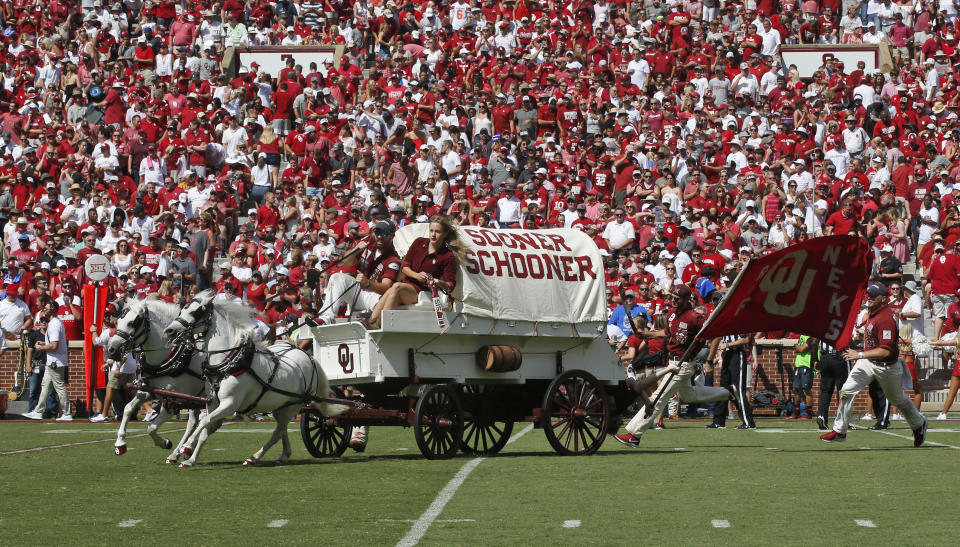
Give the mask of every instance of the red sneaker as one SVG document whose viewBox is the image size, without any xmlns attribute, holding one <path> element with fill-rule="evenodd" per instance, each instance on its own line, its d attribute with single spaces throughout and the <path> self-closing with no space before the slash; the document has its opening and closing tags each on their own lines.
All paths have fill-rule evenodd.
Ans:
<svg viewBox="0 0 960 547">
<path fill-rule="evenodd" d="M 829 443 L 832 442 L 843 442 L 846 438 L 846 434 L 842 434 L 835 431 L 831 431 L 819 437 L 824 441 Z"/>
<path fill-rule="evenodd" d="M 639 437 L 635 437 L 634 435 L 627 433 L 622 434 L 617 434 L 613 436 L 617 441 L 626 446 L 633 448 L 639 448 Z"/>
</svg>

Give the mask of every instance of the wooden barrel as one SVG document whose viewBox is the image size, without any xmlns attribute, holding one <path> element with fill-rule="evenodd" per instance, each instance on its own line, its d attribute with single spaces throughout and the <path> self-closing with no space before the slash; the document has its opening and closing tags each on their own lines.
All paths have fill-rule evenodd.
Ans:
<svg viewBox="0 0 960 547">
<path fill-rule="evenodd" d="M 482 369 L 489 372 L 506 372 L 518 370 L 522 363 L 522 355 L 519 349 L 515 347 L 506 345 L 488 345 L 480 348 L 477 352 L 476 357 L 478 366 Z"/>
</svg>

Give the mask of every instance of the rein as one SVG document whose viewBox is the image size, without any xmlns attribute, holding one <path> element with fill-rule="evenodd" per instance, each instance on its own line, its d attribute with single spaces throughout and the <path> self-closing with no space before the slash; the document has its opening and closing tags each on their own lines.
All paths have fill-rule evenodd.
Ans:
<svg viewBox="0 0 960 547">
<path fill-rule="evenodd" d="M 162 362 L 157 365 L 150 364 L 146 360 L 145 352 L 141 351 L 138 361 L 142 374 L 146 378 L 150 378 L 162 376 L 176 376 L 182 374 L 188 374 L 197 378 L 202 376 L 189 369 L 189 364 L 194 354 L 195 349 L 187 345 L 175 345 L 168 355 Z"/>
</svg>

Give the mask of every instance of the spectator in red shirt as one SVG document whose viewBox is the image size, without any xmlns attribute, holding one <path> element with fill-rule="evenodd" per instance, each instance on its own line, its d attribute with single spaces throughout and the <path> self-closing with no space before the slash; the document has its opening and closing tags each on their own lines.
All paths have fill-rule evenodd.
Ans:
<svg viewBox="0 0 960 547">
<path fill-rule="evenodd" d="M 934 317 L 934 329 L 932 338 L 936 339 L 940 338 L 940 330 L 950 305 L 956 301 L 956 291 L 960 288 L 960 258 L 955 253 L 952 247 L 948 253 L 942 242 L 938 240 L 934 244 L 934 254 L 926 274 L 930 294 L 931 310 Z"/>
<path fill-rule="evenodd" d="M 858 223 L 853 213 L 853 202 L 849 199 L 845 199 L 840 210 L 833 213 L 827 220 L 825 226 L 825 235 L 845 235 L 851 232 Z"/>
</svg>

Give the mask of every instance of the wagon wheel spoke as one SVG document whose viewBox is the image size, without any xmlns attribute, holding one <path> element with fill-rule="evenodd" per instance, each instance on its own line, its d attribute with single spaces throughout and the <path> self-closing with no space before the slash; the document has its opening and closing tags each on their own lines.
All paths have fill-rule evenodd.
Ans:
<svg viewBox="0 0 960 547">
<path fill-rule="evenodd" d="M 473 418 L 466 421 L 460 449 L 466 453 L 474 455 L 492 455 L 497 453 L 506 445 L 513 427 L 513 422 L 487 418 Z"/>
<path fill-rule="evenodd" d="M 587 394 L 587 398 L 582 402 L 583 409 L 590 409 L 595 407 L 603 402 L 601 399 L 596 396 L 596 390 L 591 388 L 591 391 Z"/>
<path fill-rule="evenodd" d="M 584 382 L 579 382 L 576 384 L 577 388 L 577 393 L 575 401 L 575 405 L 579 407 L 583 405 L 584 400 L 584 391 L 589 386 Z"/>
<path fill-rule="evenodd" d="M 592 429 L 588 427 L 584 427 L 583 429 L 584 433 L 590 437 L 590 442 L 592 443 L 596 441 L 597 440 L 597 436 L 593 433 Z"/>
<path fill-rule="evenodd" d="M 572 420 L 567 420 L 562 430 L 556 435 L 558 439 L 564 439 L 567 435 L 573 426 Z M 566 445 L 570 444 L 567 441 Z"/>
</svg>

